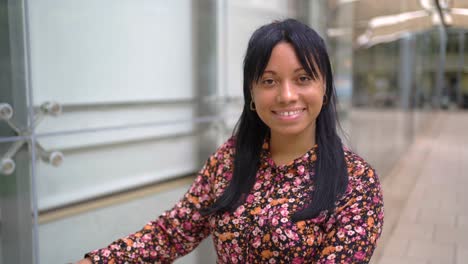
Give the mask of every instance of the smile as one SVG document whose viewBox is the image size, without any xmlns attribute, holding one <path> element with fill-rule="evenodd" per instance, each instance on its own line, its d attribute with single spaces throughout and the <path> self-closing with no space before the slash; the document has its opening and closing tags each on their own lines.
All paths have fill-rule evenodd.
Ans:
<svg viewBox="0 0 468 264">
<path fill-rule="evenodd" d="M 280 112 L 278 112 L 276 113 L 280 115 L 283 116 L 290 116 L 295 115 L 303 111 L 304 110 L 298 110 L 294 111 Z"/>
<path fill-rule="evenodd" d="M 305 107 L 304 109 L 300 109 L 288 111 L 272 111 L 276 114 L 282 117 L 292 117 L 296 116 L 305 111 Z"/>
</svg>

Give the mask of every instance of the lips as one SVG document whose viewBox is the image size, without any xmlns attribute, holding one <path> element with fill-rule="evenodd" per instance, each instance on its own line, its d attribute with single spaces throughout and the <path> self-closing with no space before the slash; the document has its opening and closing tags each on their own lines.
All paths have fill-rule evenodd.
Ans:
<svg viewBox="0 0 468 264">
<path fill-rule="evenodd" d="M 301 109 L 297 109 L 281 110 L 277 110 L 272 112 L 280 116 L 285 117 L 290 117 L 295 116 L 305 111 L 305 108 L 299 108 Z"/>
</svg>

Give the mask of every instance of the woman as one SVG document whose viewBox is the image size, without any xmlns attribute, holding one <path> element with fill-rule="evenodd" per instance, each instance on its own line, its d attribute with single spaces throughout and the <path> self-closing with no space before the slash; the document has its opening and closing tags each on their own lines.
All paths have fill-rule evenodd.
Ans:
<svg viewBox="0 0 468 264">
<path fill-rule="evenodd" d="M 361 158 L 344 147 L 336 131 L 336 100 L 330 63 L 324 42 L 316 32 L 296 20 L 289 19 L 263 26 L 254 32 L 249 42 L 244 62 L 244 108 L 233 136 L 210 157 L 189 190 L 175 206 L 137 232 L 114 242 L 105 248 L 89 252 L 81 263 L 171 263 L 174 259 L 190 252 L 208 235 L 212 235 L 219 263 L 367 263 L 370 259 L 382 230 L 383 218 L 383 202 L 379 180 L 373 169 Z"/>
</svg>

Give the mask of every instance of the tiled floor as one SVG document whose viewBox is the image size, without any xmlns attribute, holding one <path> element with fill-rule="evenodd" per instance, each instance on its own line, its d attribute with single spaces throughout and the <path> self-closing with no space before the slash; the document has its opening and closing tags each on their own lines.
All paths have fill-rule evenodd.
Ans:
<svg viewBox="0 0 468 264">
<path fill-rule="evenodd" d="M 438 114 L 431 130 L 426 134 L 419 137 L 393 174 L 386 177 L 382 184 L 384 192 L 386 216 L 385 228 L 373 262 L 380 264 L 400 263 L 451 264 L 468 264 L 468 112 L 443 112 Z"/>
</svg>

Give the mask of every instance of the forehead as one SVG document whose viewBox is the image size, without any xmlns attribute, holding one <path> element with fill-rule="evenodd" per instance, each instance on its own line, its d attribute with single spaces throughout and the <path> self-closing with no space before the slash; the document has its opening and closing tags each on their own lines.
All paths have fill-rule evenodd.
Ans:
<svg viewBox="0 0 468 264">
<path fill-rule="evenodd" d="M 288 69 L 295 68 L 292 70 L 296 70 L 298 68 L 303 68 L 294 49 L 294 47 L 289 43 L 284 42 L 280 42 L 273 48 L 265 70 L 266 71 L 277 69 Z"/>
<path fill-rule="evenodd" d="M 273 47 L 270 57 L 266 66 L 262 74 L 259 75 L 270 74 L 294 74 L 306 72 L 312 76 L 317 79 L 322 79 L 321 73 L 318 69 L 317 64 L 313 61 L 311 67 L 307 66 L 308 61 L 313 60 L 311 56 L 307 56 L 304 54 L 303 60 L 306 65 L 302 64 L 301 60 L 298 56 L 294 47 L 291 43 L 285 42 L 280 42 Z"/>
</svg>

